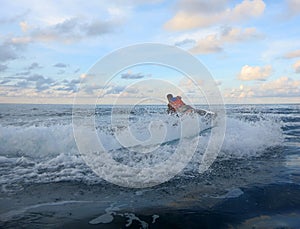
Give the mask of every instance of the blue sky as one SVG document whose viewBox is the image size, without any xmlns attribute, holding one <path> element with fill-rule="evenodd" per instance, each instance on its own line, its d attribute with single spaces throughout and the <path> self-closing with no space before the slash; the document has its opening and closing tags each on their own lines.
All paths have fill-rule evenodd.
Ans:
<svg viewBox="0 0 300 229">
<path fill-rule="evenodd" d="M 80 87 L 80 82 L 87 77 L 89 69 L 104 56 L 120 48 L 139 43 L 150 42 L 174 45 L 192 54 L 207 67 L 215 81 L 226 103 L 299 103 L 300 93 L 300 0 L 275 1 L 249 0 L 232 1 L 226 0 L 205 1 L 201 0 L 134 0 L 72 1 L 68 0 L 56 1 L 21 0 L 11 1 L 2 0 L 0 19 L 0 103 L 72 103 L 73 99 Z M 199 93 L 182 73 L 160 66 L 149 65 L 128 68 L 118 74 L 112 81 L 108 89 L 97 90 L 93 96 L 102 96 L 101 103 L 113 103 L 117 97 L 125 103 L 133 103 L 146 97 L 157 98 L 157 101 L 163 101 L 166 92 L 180 93 L 184 96 L 189 96 L 196 102 L 202 102 Z M 158 80 L 167 81 L 183 91 L 176 89 L 163 83 L 159 84 Z"/>
</svg>

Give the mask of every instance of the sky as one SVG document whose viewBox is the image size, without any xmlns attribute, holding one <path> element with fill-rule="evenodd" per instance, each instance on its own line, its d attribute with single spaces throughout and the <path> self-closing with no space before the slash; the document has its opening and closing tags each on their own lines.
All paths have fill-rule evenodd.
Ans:
<svg viewBox="0 0 300 229">
<path fill-rule="evenodd" d="M 104 57 L 127 46 L 146 43 L 156 43 L 176 47 L 198 59 L 210 73 L 225 103 L 300 103 L 300 0 L 273 1 L 269 0 L 240 0 L 236 1 L 222 0 L 106 0 L 98 1 L 62 0 L 58 1 L 28 0 L 2 0 L 0 12 L 0 103 L 72 103 L 85 82 L 91 77 L 101 82 L 101 74 L 94 76 L 88 71 Z M 116 73 L 108 83 L 91 85 L 89 89 L 80 94 L 83 103 L 93 102 L 92 97 L 101 98 L 97 101 L 104 104 L 121 103 L 127 104 L 136 103 L 164 103 L 166 93 L 178 94 L 196 103 L 206 102 L 201 87 L 206 87 L 199 81 L 197 85 L 187 76 L 174 68 L 154 64 L 142 64 L 135 66 L 131 66 Z"/>
</svg>

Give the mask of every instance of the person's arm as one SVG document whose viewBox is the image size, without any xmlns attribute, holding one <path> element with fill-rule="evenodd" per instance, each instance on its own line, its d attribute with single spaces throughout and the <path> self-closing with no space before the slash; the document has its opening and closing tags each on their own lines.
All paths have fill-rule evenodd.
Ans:
<svg viewBox="0 0 300 229">
<path fill-rule="evenodd" d="M 176 111 L 169 103 L 168 106 L 167 113 L 170 114 L 176 113 Z"/>
</svg>

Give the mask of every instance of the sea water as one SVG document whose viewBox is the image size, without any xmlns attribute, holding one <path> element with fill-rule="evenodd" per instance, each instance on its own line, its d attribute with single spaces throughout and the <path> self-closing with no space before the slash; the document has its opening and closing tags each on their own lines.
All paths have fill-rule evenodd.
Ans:
<svg viewBox="0 0 300 229">
<path fill-rule="evenodd" d="M 228 228 L 232 227 L 243 228 L 273 228 L 277 227 L 292 228 L 300 228 L 300 105 L 226 105 L 226 128 L 223 144 L 217 158 L 207 171 L 199 173 L 199 163 L 210 136 L 208 132 L 195 136 L 190 136 L 188 140 L 192 142 L 196 138 L 200 141 L 195 150 L 186 145 L 186 150 L 194 150 L 195 154 L 182 171 L 169 181 L 155 186 L 141 189 L 121 187 L 110 183 L 98 176 L 85 162 L 77 147 L 73 132 L 71 105 L 46 105 L 0 104 L 0 228 L 87 228 L 97 225 L 102 228 L 200 228 L 209 227 Z M 158 105 L 137 106 L 128 115 L 121 106 L 115 115 L 116 123 L 112 124 L 112 106 L 98 104 L 95 108 L 95 130 L 105 149 L 118 163 L 140 167 L 153 166 L 168 159 L 178 147 L 181 130 L 180 117 L 166 115 L 166 106 Z M 137 144 L 128 140 L 125 145 L 118 141 L 129 125 L 131 133 L 138 142 L 146 142 L 151 139 L 149 144 Z M 202 130 L 208 128 L 211 123 L 202 119 L 201 126 Z"/>
</svg>

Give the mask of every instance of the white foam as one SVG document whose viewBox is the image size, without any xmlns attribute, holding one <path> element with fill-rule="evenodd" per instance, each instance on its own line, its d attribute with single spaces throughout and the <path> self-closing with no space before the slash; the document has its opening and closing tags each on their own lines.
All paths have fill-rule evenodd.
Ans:
<svg viewBox="0 0 300 229">
<path fill-rule="evenodd" d="M 3 190 L 10 188 L 7 185 L 20 182 L 54 182 L 61 181 L 78 180 L 90 182 L 99 182 L 99 178 L 90 170 L 84 162 L 79 153 L 74 139 L 71 125 L 53 125 L 48 127 L 44 126 L 17 127 L 15 126 L 0 126 L 0 161 L 2 168 L 2 174 L 0 182 Z M 283 141 L 283 136 L 281 128 L 282 124 L 271 119 L 267 120 L 258 120 L 254 122 L 232 118 L 228 118 L 225 139 L 222 149 L 219 156 L 225 160 L 229 160 L 233 158 L 245 158 L 260 156 L 270 147 L 279 146 Z M 141 167 L 163 163 L 165 159 L 172 155 L 176 149 L 178 142 L 173 143 L 175 144 L 156 145 L 155 149 L 157 153 L 149 156 L 146 160 L 137 160 L 140 158 L 134 156 L 124 158 L 124 163 L 131 165 L 137 164 Z M 106 149 L 112 151 L 114 158 L 121 158 L 125 155 L 121 145 L 116 139 L 113 134 L 115 129 L 111 132 L 108 128 L 100 128 L 96 130 L 103 141 Z M 180 133 L 180 128 L 177 117 L 171 117 L 164 115 L 160 115 L 166 127 L 166 135 L 164 141 L 168 141 L 178 138 Z M 135 130 L 136 138 L 146 140 L 149 136 L 148 121 L 133 127 Z M 204 150 L 210 135 L 200 136 L 200 141 L 197 149 L 197 153 L 201 154 Z M 151 134 L 158 134 L 163 128 L 159 125 L 151 127 Z M 140 146 L 135 146 L 134 150 L 138 152 L 143 152 L 144 148 Z M 188 153 L 192 144 L 186 144 L 185 149 Z M 120 175 L 120 171 L 114 171 L 116 175 Z M 177 160 L 184 160 L 184 155 Z M 189 141 L 196 141 L 193 137 Z M 149 121 L 153 117 L 147 117 Z M 187 170 L 195 168 L 187 167 Z"/>
<path fill-rule="evenodd" d="M 127 224 L 124 226 L 128 227 L 131 226 L 132 222 L 135 221 L 139 222 L 141 227 L 141 228 L 146 229 L 148 228 L 148 223 L 138 218 L 135 214 L 131 213 L 124 213 L 124 214 L 127 218 Z"/>
<path fill-rule="evenodd" d="M 224 195 L 216 197 L 217 198 L 223 199 L 224 198 L 236 198 L 244 194 L 244 192 L 239 188 L 234 188 L 232 189 L 231 189 Z"/>
<path fill-rule="evenodd" d="M 156 221 L 159 217 L 159 215 L 154 214 L 153 216 L 152 214 L 153 221 L 152 219 L 152 224 L 156 223 Z"/>
<path fill-rule="evenodd" d="M 39 208 L 44 207 L 53 206 L 57 206 L 71 204 L 77 203 L 76 204 L 81 203 L 79 204 L 86 203 L 92 203 L 95 201 L 79 201 L 71 200 L 69 201 L 64 201 L 52 202 L 42 203 L 34 205 L 24 207 L 16 210 L 12 210 L 8 212 L 4 213 L 0 215 L 0 221 L 6 222 L 17 218 L 15 217 L 21 216 L 26 212 L 30 210 Z"/>
<path fill-rule="evenodd" d="M 74 139 L 71 125 L 54 125 L 49 127 L 45 126 L 32 126 L 28 127 L 6 126 L 0 126 L 0 154 L 6 156 L 12 157 L 19 156 L 25 156 L 33 158 L 37 158 L 52 157 L 62 153 L 69 152 L 73 152 L 77 151 Z"/>
<path fill-rule="evenodd" d="M 281 127 L 282 124 L 271 119 L 267 120 L 262 120 L 254 122 L 231 118 L 227 118 L 227 127 L 225 135 L 225 140 L 221 152 L 221 156 L 225 158 L 245 158 L 255 156 L 259 156 L 268 148 L 273 146 L 277 146 L 282 144 L 284 139 Z"/>
<path fill-rule="evenodd" d="M 102 223 L 106 224 L 112 222 L 114 218 L 111 213 L 106 213 L 102 215 L 101 215 L 98 217 L 88 222 L 91 224 L 98 224 Z"/>
<path fill-rule="evenodd" d="M 133 213 L 129 212 L 121 213 L 119 213 L 120 209 L 121 206 L 117 207 L 112 205 L 109 208 L 105 209 L 105 211 L 106 213 L 99 216 L 89 221 L 89 224 L 95 225 L 98 224 L 106 224 L 110 223 L 114 220 L 114 216 L 118 216 L 126 218 L 126 222 L 125 227 L 129 227 L 132 225 L 133 221 L 137 221 L 140 225 L 140 228 L 146 229 L 149 228 L 149 224 L 145 221 L 142 220 Z M 152 217 L 152 224 L 154 224 L 159 217 L 158 215 L 154 214 Z"/>
</svg>

